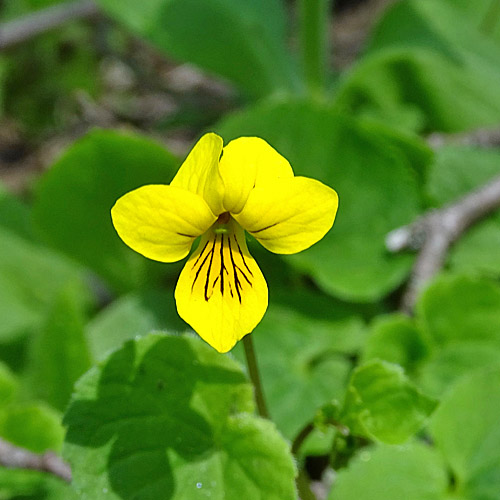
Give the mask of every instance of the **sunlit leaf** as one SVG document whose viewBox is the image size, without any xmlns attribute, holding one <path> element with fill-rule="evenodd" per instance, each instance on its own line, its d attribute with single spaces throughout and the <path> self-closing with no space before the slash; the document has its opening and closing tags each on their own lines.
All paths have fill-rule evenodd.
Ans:
<svg viewBox="0 0 500 500">
<path fill-rule="evenodd" d="M 160 498 L 165 499 L 226 498 L 286 500 L 295 498 L 294 467 L 288 446 L 271 423 L 253 415 L 253 400 L 251 388 L 239 366 L 227 356 L 222 356 L 199 340 L 179 337 L 152 335 L 136 341 L 130 341 L 81 378 L 76 387 L 76 392 L 64 419 L 68 429 L 64 455 L 70 461 L 74 476 L 74 487 L 83 494 L 97 500 L 106 499 Z"/>
</svg>

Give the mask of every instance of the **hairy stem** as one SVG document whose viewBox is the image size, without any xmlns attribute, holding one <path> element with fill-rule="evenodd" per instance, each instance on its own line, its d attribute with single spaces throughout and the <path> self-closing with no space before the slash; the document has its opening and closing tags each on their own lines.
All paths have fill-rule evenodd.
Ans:
<svg viewBox="0 0 500 500">
<path fill-rule="evenodd" d="M 250 334 L 243 337 L 243 342 L 247 365 L 250 378 L 254 387 L 255 396 L 258 412 L 261 417 L 269 419 L 269 415 L 265 401 L 261 383 L 259 371 L 251 334 Z"/>
</svg>

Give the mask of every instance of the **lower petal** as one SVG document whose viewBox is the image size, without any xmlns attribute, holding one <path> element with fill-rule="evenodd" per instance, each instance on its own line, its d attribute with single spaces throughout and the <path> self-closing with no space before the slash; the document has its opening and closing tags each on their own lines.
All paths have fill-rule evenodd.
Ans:
<svg viewBox="0 0 500 500">
<path fill-rule="evenodd" d="M 243 230 L 234 221 L 230 221 L 226 230 L 215 231 L 211 230 L 203 237 L 198 248 L 189 259 L 180 275 L 175 292 L 178 313 L 204 340 L 221 353 L 229 351 L 243 336 L 251 332 L 261 320 L 267 308 L 268 302 L 267 284 L 256 262 L 248 251 Z"/>
</svg>

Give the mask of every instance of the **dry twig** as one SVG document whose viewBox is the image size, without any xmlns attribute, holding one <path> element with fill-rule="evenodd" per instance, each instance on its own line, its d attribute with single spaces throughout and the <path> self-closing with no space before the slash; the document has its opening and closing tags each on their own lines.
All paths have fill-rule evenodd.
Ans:
<svg viewBox="0 0 500 500">
<path fill-rule="evenodd" d="M 450 144 L 457 144 L 467 146 L 475 146 L 485 148 L 500 147 L 500 130 L 499 126 L 494 128 L 482 128 L 471 131 L 453 134 L 435 133 L 428 136 L 427 139 L 428 144 L 434 149 Z"/>
<path fill-rule="evenodd" d="M 19 20 L 15 20 L 0 24 L 0 51 L 26 41 L 40 34 L 65 24 L 66 22 L 93 16 L 98 13 L 98 9 L 92 0 L 77 0 L 46 8 L 23 17 Z"/>
<path fill-rule="evenodd" d="M 473 191 L 457 201 L 441 208 L 425 214 L 410 225 L 399 228 L 389 233 L 386 239 L 386 246 L 390 252 L 398 252 L 405 249 L 419 250 L 408 285 L 402 298 L 401 309 L 408 313 L 412 313 L 419 290 L 443 267 L 448 249 L 463 233 L 471 225 L 500 207 L 500 175 L 480 188 Z"/>
<path fill-rule="evenodd" d="M 46 452 L 42 454 L 36 454 L 25 449 L 19 447 L 0 439 L 0 465 L 9 468 L 14 468 L 29 469 L 47 472 L 52 474 L 68 482 L 71 482 L 71 471 L 69 465 L 64 462 L 55 454 L 51 452 Z"/>
</svg>

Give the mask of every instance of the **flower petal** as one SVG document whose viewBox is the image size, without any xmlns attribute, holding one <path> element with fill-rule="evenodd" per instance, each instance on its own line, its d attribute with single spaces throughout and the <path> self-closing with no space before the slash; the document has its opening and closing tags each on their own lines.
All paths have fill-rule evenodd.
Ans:
<svg viewBox="0 0 500 500">
<path fill-rule="evenodd" d="M 297 253 L 309 247 L 321 239 L 333 225 L 338 205 L 338 197 L 336 192 L 332 189 L 318 181 L 303 177 L 295 177 L 291 179 L 283 180 L 272 185 L 267 185 L 253 189 L 243 210 L 238 214 L 234 216 L 240 225 L 250 233 L 266 248 L 274 253 L 287 254 Z"/>
<path fill-rule="evenodd" d="M 211 230 L 203 237 L 198 248 L 189 259 L 180 275 L 176 288 L 175 295 L 178 313 L 204 340 L 221 353 L 229 351 L 243 336 L 251 332 L 262 318 L 267 308 L 268 300 L 267 284 L 257 264 L 248 251 L 243 230 L 233 221 L 229 221 L 228 231 L 222 232 Z"/>
<path fill-rule="evenodd" d="M 174 262 L 183 258 L 188 254 L 194 239 L 204 233 L 215 222 L 216 218 L 205 201 L 199 196 L 189 191 L 168 185 L 147 185 L 132 191 L 119 198 L 111 211 L 113 224 L 121 239 L 132 249 L 148 258 L 163 262 Z"/>
<path fill-rule="evenodd" d="M 218 215 L 224 211 L 222 204 L 224 189 L 218 166 L 223 146 L 222 138 L 213 133 L 208 133 L 203 136 L 195 145 L 173 179 L 170 185 L 188 190 L 202 197 L 207 203 L 214 214 Z"/>
<path fill-rule="evenodd" d="M 288 161 L 275 150 L 265 140 L 255 137 L 241 137 L 230 142 L 223 150 L 223 155 L 220 161 L 219 170 L 224 183 L 225 190 L 224 195 L 224 207 L 227 212 L 237 213 L 242 210 L 252 189 L 265 184 L 274 183 L 277 179 L 293 177 L 293 171 Z"/>
</svg>

